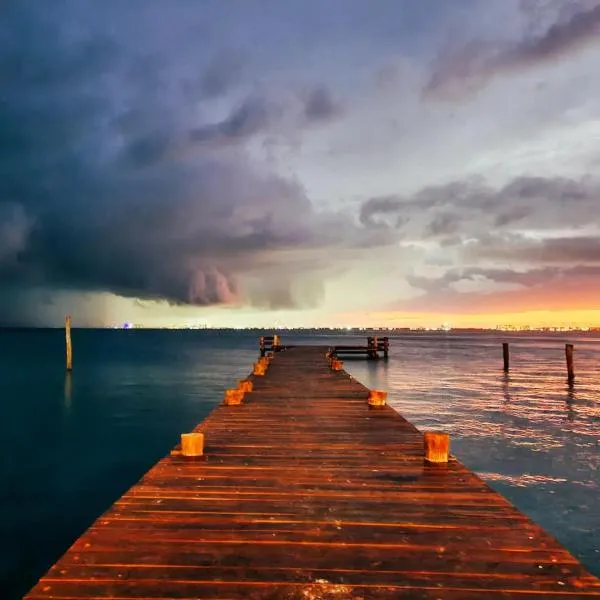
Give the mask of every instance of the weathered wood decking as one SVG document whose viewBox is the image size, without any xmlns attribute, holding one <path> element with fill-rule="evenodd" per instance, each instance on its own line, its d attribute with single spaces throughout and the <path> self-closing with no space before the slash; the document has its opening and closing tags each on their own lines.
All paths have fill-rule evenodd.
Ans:
<svg viewBox="0 0 600 600">
<path fill-rule="evenodd" d="M 367 389 L 344 372 L 330 372 L 322 348 L 296 348 L 276 355 L 265 377 L 255 377 L 255 389 L 240 406 L 219 406 L 197 429 L 206 435 L 206 454 L 203 458 L 165 457 L 98 519 L 32 590 L 27 600 L 112 598 L 117 599 L 268 598 L 274 600 L 431 598 L 465 600 L 472 598 L 600 598 L 600 580 L 590 575 L 571 554 L 453 458 L 447 466 L 424 465 L 422 435 L 391 408 L 368 410 Z"/>
</svg>

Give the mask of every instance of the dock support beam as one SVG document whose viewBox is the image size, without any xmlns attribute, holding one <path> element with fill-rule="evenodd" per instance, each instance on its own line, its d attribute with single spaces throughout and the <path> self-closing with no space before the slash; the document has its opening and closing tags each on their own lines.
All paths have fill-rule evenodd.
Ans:
<svg viewBox="0 0 600 600">
<path fill-rule="evenodd" d="M 368 337 L 367 344 L 368 349 L 367 350 L 367 357 L 370 359 L 378 359 L 378 354 L 377 350 L 378 348 L 378 344 L 377 337 Z"/>
</svg>

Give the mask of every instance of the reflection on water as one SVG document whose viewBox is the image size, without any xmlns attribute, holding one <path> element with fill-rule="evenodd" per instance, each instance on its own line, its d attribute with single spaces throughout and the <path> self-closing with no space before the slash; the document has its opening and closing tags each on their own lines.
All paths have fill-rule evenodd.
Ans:
<svg viewBox="0 0 600 600">
<path fill-rule="evenodd" d="M 511 387 L 511 381 L 509 373 L 504 373 L 502 379 L 502 391 L 503 397 L 505 402 L 511 402 L 511 395 L 510 391 Z"/>
<path fill-rule="evenodd" d="M 390 404 L 421 429 L 443 429 L 451 434 L 453 453 L 531 517 L 552 533 L 596 573 L 600 575 L 600 512 L 597 508 L 597 498 L 600 488 L 600 339 L 576 339 L 576 380 L 567 381 L 564 359 L 564 339 L 527 336 L 511 338 L 511 370 L 507 374 L 502 371 L 502 338 L 491 335 L 447 335 L 412 335 L 393 339 L 389 363 L 377 362 L 372 363 L 346 362 L 345 368 L 370 387 L 380 387 L 387 390 Z"/>
<path fill-rule="evenodd" d="M 64 404 L 65 412 L 69 412 L 71 408 L 72 400 L 72 372 L 67 371 L 65 376 L 64 391 Z"/>
</svg>

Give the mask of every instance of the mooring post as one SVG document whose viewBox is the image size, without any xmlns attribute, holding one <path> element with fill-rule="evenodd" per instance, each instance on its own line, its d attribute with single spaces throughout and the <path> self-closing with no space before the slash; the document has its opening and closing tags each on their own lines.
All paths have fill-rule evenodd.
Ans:
<svg viewBox="0 0 600 600">
<path fill-rule="evenodd" d="M 569 381 L 573 381 L 575 377 L 574 370 L 574 359 L 573 355 L 574 351 L 574 347 L 573 344 L 565 344 L 565 351 L 567 367 L 568 379 Z"/>
<path fill-rule="evenodd" d="M 66 346 L 66 371 L 72 371 L 72 351 L 71 328 L 71 316 L 67 315 L 65 319 L 65 324 Z"/>
<path fill-rule="evenodd" d="M 274 352 L 278 352 L 280 349 L 280 336 L 278 335 L 274 335 L 273 337 L 272 348 Z"/>
<path fill-rule="evenodd" d="M 384 338 L 383 336 L 383 349 L 384 359 L 388 359 L 389 355 L 389 339 L 386 335 Z"/>
<path fill-rule="evenodd" d="M 204 433 L 193 432 L 191 433 L 187 433 L 181 434 L 181 452 L 183 456 L 192 457 L 202 456 L 204 451 Z"/>
<path fill-rule="evenodd" d="M 266 349 L 265 348 L 265 340 L 264 336 L 260 336 L 259 341 L 260 356 L 262 357 L 265 356 Z"/>
<path fill-rule="evenodd" d="M 508 372 L 509 370 L 509 361 L 510 363 L 509 354 L 509 343 L 504 341 L 502 345 L 503 349 L 503 368 L 504 372 Z"/>
<path fill-rule="evenodd" d="M 377 338 L 375 337 L 371 337 L 371 336 L 367 338 L 367 357 L 370 359 L 375 359 L 378 357 L 377 352 Z"/>
<path fill-rule="evenodd" d="M 425 461 L 433 463 L 447 463 L 449 458 L 449 451 L 450 443 L 448 434 L 439 432 L 424 432 L 424 439 Z"/>
</svg>

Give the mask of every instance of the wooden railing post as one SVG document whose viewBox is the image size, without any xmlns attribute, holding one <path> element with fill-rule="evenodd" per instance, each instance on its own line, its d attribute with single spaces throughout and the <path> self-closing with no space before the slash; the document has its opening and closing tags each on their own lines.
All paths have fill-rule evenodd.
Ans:
<svg viewBox="0 0 600 600">
<path fill-rule="evenodd" d="M 573 355 L 574 351 L 574 347 L 573 344 L 565 344 L 565 352 L 567 367 L 568 380 L 573 381 L 575 377 L 574 370 L 574 359 Z"/>
</svg>

